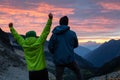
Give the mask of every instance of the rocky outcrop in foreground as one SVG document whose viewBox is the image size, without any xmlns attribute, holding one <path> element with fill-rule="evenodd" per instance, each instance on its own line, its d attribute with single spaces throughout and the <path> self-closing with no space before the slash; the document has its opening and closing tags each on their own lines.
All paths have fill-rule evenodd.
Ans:
<svg viewBox="0 0 120 80">
<path fill-rule="evenodd" d="M 28 80 L 28 72 L 26 68 L 26 64 L 23 56 L 23 51 L 15 49 L 13 50 L 15 51 L 9 50 L 11 49 L 6 48 L 0 44 L 0 80 Z M 54 75 L 50 72 L 49 73 L 50 80 L 55 80 L 55 79 Z M 49 66 L 49 63 L 48 64 Z"/>
</svg>

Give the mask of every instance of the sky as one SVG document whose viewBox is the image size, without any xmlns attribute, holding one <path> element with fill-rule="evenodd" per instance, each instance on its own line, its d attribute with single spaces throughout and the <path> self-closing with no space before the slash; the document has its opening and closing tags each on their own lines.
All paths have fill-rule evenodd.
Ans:
<svg viewBox="0 0 120 80">
<path fill-rule="evenodd" d="M 20 34 L 24 34 L 28 31 L 30 30 L 34 30 L 36 31 L 38 36 L 39 36 L 43 29 L 48 19 L 48 15 L 50 12 L 54 15 L 53 20 L 53 22 L 51 30 L 52 31 L 55 26 L 59 25 L 59 20 L 62 16 L 66 16 L 65 15 L 69 17 L 69 25 L 71 29 L 72 30 L 76 32 L 78 38 L 80 43 L 91 41 L 99 43 L 103 43 L 110 40 L 111 39 L 120 39 L 120 0 L 0 0 L 0 29 L 1 27 L 3 31 L 10 32 L 8 27 L 8 23 L 13 22 L 15 28 L 18 32 Z M 51 34 L 51 32 L 48 37 L 48 41 Z"/>
</svg>

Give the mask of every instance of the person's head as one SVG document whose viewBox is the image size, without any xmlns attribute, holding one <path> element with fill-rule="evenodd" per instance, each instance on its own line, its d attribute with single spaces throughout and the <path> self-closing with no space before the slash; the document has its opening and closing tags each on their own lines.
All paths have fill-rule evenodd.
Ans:
<svg viewBox="0 0 120 80">
<path fill-rule="evenodd" d="M 60 18 L 59 24 L 62 25 L 68 25 L 68 22 L 69 20 L 67 16 L 64 16 Z"/>
<path fill-rule="evenodd" d="M 34 31 L 28 31 L 26 34 L 26 38 L 31 37 L 36 37 L 36 32 Z"/>
</svg>

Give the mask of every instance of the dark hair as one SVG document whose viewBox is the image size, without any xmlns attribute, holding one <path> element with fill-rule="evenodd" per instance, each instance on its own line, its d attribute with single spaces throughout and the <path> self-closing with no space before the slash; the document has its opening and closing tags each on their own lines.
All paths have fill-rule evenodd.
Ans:
<svg viewBox="0 0 120 80">
<path fill-rule="evenodd" d="M 64 16 L 60 18 L 59 24 L 62 25 L 68 25 L 68 22 L 69 20 L 67 16 Z"/>
</svg>

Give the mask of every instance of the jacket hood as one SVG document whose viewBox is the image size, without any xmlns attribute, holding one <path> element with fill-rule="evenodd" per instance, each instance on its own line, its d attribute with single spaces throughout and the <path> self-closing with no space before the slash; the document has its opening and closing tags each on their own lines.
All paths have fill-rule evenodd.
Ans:
<svg viewBox="0 0 120 80">
<path fill-rule="evenodd" d="M 52 32 L 55 34 L 61 34 L 65 32 L 70 29 L 70 27 L 65 25 L 61 25 L 56 27 L 55 27 Z"/>
<path fill-rule="evenodd" d="M 26 34 L 26 38 L 31 37 L 36 37 L 36 32 L 34 31 L 28 31 Z"/>
</svg>

